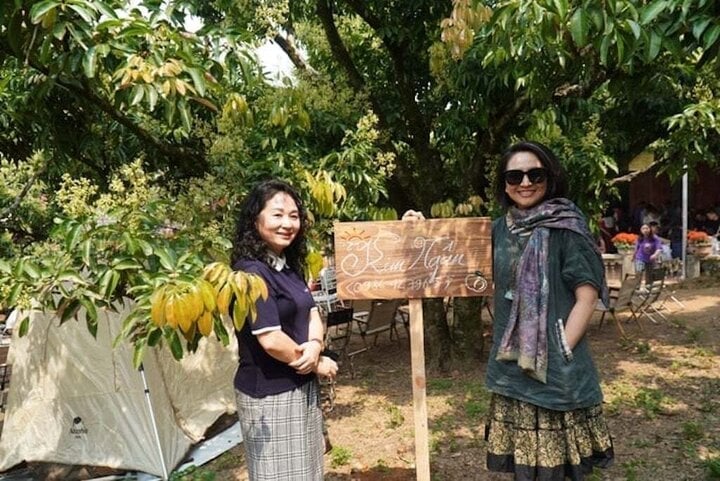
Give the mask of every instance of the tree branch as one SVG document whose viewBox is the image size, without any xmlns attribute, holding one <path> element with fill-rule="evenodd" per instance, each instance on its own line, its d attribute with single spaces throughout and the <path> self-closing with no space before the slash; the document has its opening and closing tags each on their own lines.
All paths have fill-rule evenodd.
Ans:
<svg viewBox="0 0 720 481">
<path fill-rule="evenodd" d="M 377 97 L 372 94 L 367 87 L 364 79 L 356 67 L 337 30 L 329 2 L 332 0 L 318 0 L 316 4 L 316 12 L 320 19 L 334 59 L 344 69 L 351 87 L 356 93 L 367 97 L 375 114 L 377 115 L 380 128 L 385 130 L 389 130 L 389 125 L 385 114 Z"/>
<path fill-rule="evenodd" d="M 337 30 L 329 3 L 330 0 L 318 0 L 316 4 L 316 12 L 320 19 L 333 56 L 335 59 L 345 71 L 351 86 L 357 93 L 367 94 L 365 82 L 362 76 L 355 66 Z M 375 112 L 380 116 L 381 112 Z"/>
<path fill-rule="evenodd" d="M 278 33 L 274 36 L 273 40 L 285 53 L 298 70 L 309 73 L 311 75 L 317 75 L 318 73 L 312 66 L 308 64 L 297 47 L 295 40 L 296 36 L 294 28 L 291 20 L 290 20 L 282 27 L 286 35 L 284 36 Z"/>
<path fill-rule="evenodd" d="M 377 34 L 383 26 L 382 21 L 368 10 L 364 1 L 360 0 L 345 0 L 348 6 L 371 27 L 382 41 L 392 61 L 394 76 L 398 86 L 398 92 L 406 117 L 406 125 L 412 137 L 411 143 L 424 160 L 439 160 L 439 156 L 434 154 L 429 144 L 430 135 L 428 124 L 416 100 L 417 94 L 409 81 L 405 65 L 405 53 L 407 49 L 403 44 L 392 41 L 385 36 Z"/>
<path fill-rule="evenodd" d="M 190 172 L 201 170 L 205 170 L 207 166 L 204 154 L 199 152 L 172 145 L 161 141 L 133 121 L 130 117 L 119 111 L 106 99 L 100 96 L 84 82 L 79 84 L 65 80 L 58 76 L 52 76 L 48 68 L 38 63 L 35 59 L 28 56 L 27 65 L 49 77 L 53 77 L 56 84 L 64 88 L 78 98 L 89 102 L 120 124 L 125 127 L 141 141 L 172 161 L 178 161 L 180 167 Z M 6 54 L 17 58 L 14 52 L 6 49 L 4 45 L 0 43 L 0 49 Z"/>
</svg>

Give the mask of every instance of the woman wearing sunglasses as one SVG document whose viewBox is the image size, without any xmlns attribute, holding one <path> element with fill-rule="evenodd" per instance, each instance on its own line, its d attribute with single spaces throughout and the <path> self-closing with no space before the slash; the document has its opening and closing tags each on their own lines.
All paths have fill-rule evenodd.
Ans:
<svg viewBox="0 0 720 481">
<path fill-rule="evenodd" d="M 599 297 L 607 301 L 603 264 L 584 216 L 566 196 L 565 175 L 555 155 L 544 145 L 534 142 L 521 142 L 511 147 L 504 155 L 498 167 L 497 197 L 507 213 L 493 223 L 494 300 L 495 312 L 493 343 L 487 371 L 487 384 L 492 396 L 486 431 L 488 468 L 492 471 L 513 472 L 515 481 L 544 481 L 580 480 L 596 466 L 607 467 L 613 460 L 613 446 L 601 408 L 602 398 L 597 371 L 592 361 L 587 340 L 584 335 Z"/>
</svg>

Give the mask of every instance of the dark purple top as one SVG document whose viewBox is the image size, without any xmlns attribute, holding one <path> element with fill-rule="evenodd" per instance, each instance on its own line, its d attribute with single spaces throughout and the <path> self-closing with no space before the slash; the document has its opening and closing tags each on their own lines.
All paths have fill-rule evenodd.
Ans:
<svg viewBox="0 0 720 481">
<path fill-rule="evenodd" d="M 308 340 L 310 309 L 315 305 L 307 285 L 299 275 L 286 266 L 280 271 L 259 260 L 243 259 L 234 264 L 234 269 L 259 275 L 267 284 L 269 296 L 266 301 L 259 299 L 256 304 L 258 316 L 254 322 L 248 318 L 240 332 L 236 331 L 239 347 L 239 363 L 234 382 L 235 388 L 252 397 L 259 398 L 292 390 L 315 378 L 315 374 L 299 375 L 294 369 L 270 356 L 261 346 L 256 336 L 261 333 L 280 329 L 296 342 L 300 344 Z"/>
<path fill-rule="evenodd" d="M 637 241 L 634 259 L 637 261 L 641 261 L 646 264 L 651 262 L 650 257 L 653 254 L 658 250 L 662 250 L 662 242 L 659 237 L 655 236 L 651 238 L 646 238 L 639 236 Z"/>
</svg>

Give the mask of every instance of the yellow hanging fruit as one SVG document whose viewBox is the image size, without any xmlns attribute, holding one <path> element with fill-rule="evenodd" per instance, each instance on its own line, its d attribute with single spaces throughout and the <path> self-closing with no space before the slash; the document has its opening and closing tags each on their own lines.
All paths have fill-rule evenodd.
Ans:
<svg viewBox="0 0 720 481">
<path fill-rule="evenodd" d="M 202 314 L 199 318 L 197 322 L 197 326 L 200 332 L 204 336 L 208 336 L 212 333 L 213 327 L 213 317 L 211 312 L 206 310 Z"/>
<path fill-rule="evenodd" d="M 165 319 L 167 325 L 173 328 L 177 328 L 178 324 L 178 309 L 176 309 L 176 304 L 178 299 L 176 298 L 175 293 L 171 293 L 167 299 L 165 305 Z"/>
<path fill-rule="evenodd" d="M 165 290 L 164 286 L 163 286 L 152 294 L 150 302 L 151 302 L 151 320 L 155 325 L 159 327 L 163 327 L 166 323 L 165 314 L 165 302 L 166 304 Z"/>
</svg>

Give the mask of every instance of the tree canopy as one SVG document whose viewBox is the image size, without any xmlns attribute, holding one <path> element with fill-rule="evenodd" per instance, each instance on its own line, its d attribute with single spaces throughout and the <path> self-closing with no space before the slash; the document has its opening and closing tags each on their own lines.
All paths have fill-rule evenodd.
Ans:
<svg viewBox="0 0 720 481">
<path fill-rule="evenodd" d="M 4 273 L 11 278 L 22 258 L 50 253 L 73 232 L 91 233 L 117 203 L 101 201 L 121 187 L 118 180 L 133 165 L 166 205 L 182 205 L 196 210 L 169 209 L 162 217 L 143 204 L 130 204 L 159 223 L 146 232 L 148 242 L 164 245 L 161 229 L 191 230 L 193 240 L 210 226 L 222 240 L 231 238 L 233 208 L 252 183 L 271 176 L 288 179 L 300 188 L 312 212 L 318 249 L 326 241 L 331 219 L 392 218 L 407 208 L 419 208 L 441 217 L 492 213 L 492 168 L 505 148 L 518 139 L 535 139 L 551 145 L 571 172 L 571 194 L 590 215 L 598 212 L 625 176 L 628 161 L 643 151 L 652 152 L 661 169 L 675 176 L 702 163 L 718 165 L 718 50 L 720 43 L 720 6 L 707 0 L 622 0 L 607 2 L 554 0 L 456 1 L 419 0 L 410 4 L 393 0 L 137 0 L 13 0 L 0 3 L 0 152 L 2 253 L 10 260 Z M 256 47 L 270 41 L 284 51 L 295 67 L 292 77 L 275 81 L 256 56 Z M 99 266 L 78 258 L 62 270 L 107 272 L 121 253 Z M 8 306 L 41 285 L 28 280 L 4 302 Z M 85 193 L 74 200 L 91 207 L 68 212 L 69 197 L 60 195 L 72 188 Z M 121 281 L 104 284 L 107 301 L 126 292 Z M 223 258 L 221 248 L 208 250 L 192 267 Z M 86 226 L 77 232 L 69 228 L 75 222 Z"/>
</svg>

